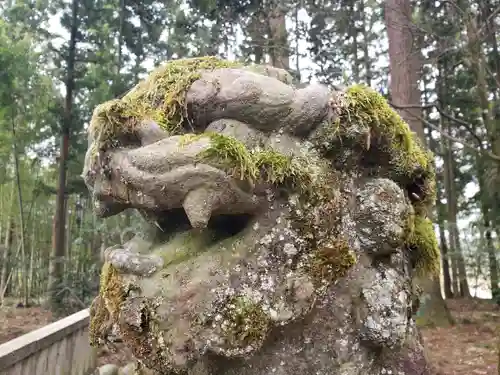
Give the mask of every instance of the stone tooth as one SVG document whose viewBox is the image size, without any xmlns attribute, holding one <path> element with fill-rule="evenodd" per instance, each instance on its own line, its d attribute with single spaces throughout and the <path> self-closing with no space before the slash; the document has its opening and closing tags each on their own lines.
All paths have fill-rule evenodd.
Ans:
<svg viewBox="0 0 500 375">
<path fill-rule="evenodd" d="M 200 188 L 188 192 L 183 203 L 183 207 L 192 227 L 196 229 L 203 229 L 207 227 L 209 221 L 215 205 L 217 201 L 217 198 L 215 194 L 205 188 Z"/>
</svg>

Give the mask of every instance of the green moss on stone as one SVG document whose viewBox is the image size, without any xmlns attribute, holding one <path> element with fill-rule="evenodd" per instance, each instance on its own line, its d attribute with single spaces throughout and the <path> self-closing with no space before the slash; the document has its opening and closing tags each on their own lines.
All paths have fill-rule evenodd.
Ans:
<svg viewBox="0 0 500 375">
<path fill-rule="evenodd" d="M 431 169 L 433 170 L 429 173 L 429 177 L 423 180 L 419 185 L 421 199 L 413 201 L 413 205 L 416 215 L 419 215 L 423 217 L 427 217 L 430 213 L 429 211 L 434 204 L 436 200 L 437 195 L 436 186 L 436 182 L 434 168 Z"/>
<path fill-rule="evenodd" d="M 354 254 L 351 250 L 347 242 L 344 238 L 337 238 L 313 250 L 312 257 L 309 263 L 308 268 L 309 273 L 312 275 L 315 282 L 318 286 L 325 284 L 329 284 L 344 276 L 347 272 L 356 262 L 356 258 Z"/>
<path fill-rule="evenodd" d="M 222 325 L 226 342 L 230 347 L 245 348 L 249 346 L 253 346 L 260 347 L 263 341 L 266 337 L 270 326 L 270 319 L 259 304 L 252 302 L 248 298 L 241 296 L 236 296 L 228 303 L 228 307 L 223 318 Z"/>
<path fill-rule="evenodd" d="M 199 231 L 194 229 L 181 233 L 175 235 L 172 239 L 165 243 L 156 247 L 155 248 L 151 255 L 156 255 L 161 257 L 164 262 L 164 268 L 173 265 L 178 264 L 198 255 L 203 252 L 208 250 L 215 239 L 215 234 L 208 228 L 203 231 Z"/>
<path fill-rule="evenodd" d="M 200 158 L 210 160 L 220 165 L 224 168 L 232 172 L 233 175 L 239 175 L 239 179 L 245 179 L 255 183 L 258 173 L 253 155 L 247 148 L 244 143 L 233 137 L 213 132 L 209 132 L 204 134 L 210 138 L 211 145 L 199 155 Z"/>
<path fill-rule="evenodd" d="M 439 250 L 431 221 L 426 218 L 436 198 L 436 180 L 434 162 L 434 155 L 423 146 L 421 142 L 395 110 L 392 109 L 384 97 L 372 89 L 362 85 L 354 85 L 346 90 L 344 97 L 340 104 L 340 122 L 333 126 L 335 134 L 346 132 L 352 126 L 368 129 L 371 135 L 371 144 L 376 143 L 377 151 L 381 160 L 388 160 L 390 177 L 400 184 L 407 192 L 412 204 L 414 211 L 408 218 L 406 233 L 407 244 L 413 249 L 413 255 L 416 260 L 416 273 L 421 274 L 429 274 L 434 275 L 439 272 Z M 339 125 L 346 130 L 337 129 Z"/>
<path fill-rule="evenodd" d="M 408 241 L 408 246 L 412 252 L 411 255 L 413 256 L 415 263 L 415 270 L 418 276 L 428 275 L 431 276 L 435 276 L 439 275 L 440 269 L 440 252 L 435 232 L 431 220 L 418 215 L 414 216 L 414 227 L 409 236 Z"/>
<path fill-rule="evenodd" d="M 137 85 L 122 98 L 113 100 L 99 105 L 94 111 L 91 121 L 89 131 L 98 141 L 100 147 L 110 146 L 110 142 L 119 134 L 132 133 L 135 126 L 143 120 L 152 120 L 159 124 L 163 129 L 172 134 L 178 132 L 187 115 L 185 99 L 186 94 L 193 82 L 200 78 L 203 71 L 223 68 L 240 67 L 239 63 L 224 60 L 214 57 L 201 57 L 197 58 L 183 59 L 170 61 L 154 70 L 147 79 Z"/>
<path fill-rule="evenodd" d="M 213 163 L 225 170 L 232 175 L 242 180 L 246 180 L 252 184 L 259 182 L 269 183 L 275 185 L 284 185 L 290 188 L 303 192 L 307 192 L 314 189 L 314 181 L 313 174 L 306 161 L 298 157 L 284 155 L 279 152 L 272 149 L 256 150 L 249 150 L 244 143 L 233 137 L 213 132 L 208 132 L 200 134 L 189 134 L 183 135 L 180 141 L 180 147 L 203 137 L 209 137 L 211 142 L 210 146 L 199 154 L 199 159 Z"/>
<path fill-rule="evenodd" d="M 370 134 L 369 144 L 375 144 L 379 153 L 378 158 L 382 160 L 387 160 L 391 178 L 408 190 L 416 212 L 424 216 L 428 209 L 435 201 L 435 178 L 434 155 L 424 147 L 418 138 L 395 110 L 391 108 L 384 97 L 372 89 L 363 85 L 355 85 L 347 89 L 342 99 L 337 100 L 334 104 L 340 112 L 339 117 L 332 126 L 332 133 L 336 135 L 349 132 L 351 126 L 356 128 L 367 129 Z M 364 150 L 371 148 L 366 145 L 361 145 Z"/>
<path fill-rule="evenodd" d="M 297 189 L 301 191 L 308 191 L 314 184 L 314 180 L 312 174 L 304 160 L 298 157 L 284 155 L 271 149 L 265 150 L 253 153 L 256 167 L 260 172 L 266 182 L 273 184 L 290 186 L 293 189 Z"/>
<path fill-rule="evenodd" d="M 345 95 L 346 105 L 342 118 L 348 122 L 368 127 L 376 137 L 384 140 L 391 157 L 392 166 L 397 173 L 412 178 L 415 170 L 420 169 L 427 171 L 432 167 L 433 155 L 422 146 L 420 141 L 417 137 L 410 129 L 397 112 L 392 109 L 384 97 L 370 88 L 363 85 L 355 85 L 347 89 Z"/>
</svg>

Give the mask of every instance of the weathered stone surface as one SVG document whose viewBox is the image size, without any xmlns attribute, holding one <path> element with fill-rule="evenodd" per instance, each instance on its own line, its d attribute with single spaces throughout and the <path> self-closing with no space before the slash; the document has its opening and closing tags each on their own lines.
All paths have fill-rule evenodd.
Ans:
<svg viewBox="0 0 500 375">
<path fill-rule="evenodd" d="M 254 67 L 248 68 L 211 58 L 169 62 L 119 100 L 100 105 L 94 113 L 83 177 L 95 200 L 95 213 L 106 218 L 130 207 L 139 210 L 151 227 L 126 243 L 113 246 L 104 252 L 105 264 L 102 273 L 100 295 L 92 304 L 91 343 L 105 343 L 114 326 L 139 361 L 120 373 L 212 375 L 330 375 L 429 374 L 421 344 L 412 317 L 414 270 L 433 271 L 438 260 L 434 235 L 425 214 L 434 196 L 434 171 L 431 156 L 420 146 L 406 125 L 378 94 L 359 85 L 330 92 L 327 87 L 317 84 L 296 89 L 285 71 Z"/>
<path fill-rule="evenodd" d="M 99 367 L 98 371 L 96 375 L 118 375 L 119 373 L 119 367 L 115 365 L 109 364 L 107 364 L 100 367 Z"/>
</svg>

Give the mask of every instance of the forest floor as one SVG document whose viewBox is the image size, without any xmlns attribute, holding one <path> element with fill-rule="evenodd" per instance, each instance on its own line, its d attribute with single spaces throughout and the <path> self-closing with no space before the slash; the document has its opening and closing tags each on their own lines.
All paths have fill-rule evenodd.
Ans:
<svg viewBox="0 0 500 375">
<path fill-rule="evenodd" d="M 497 328 L 500 324 L 500 308 L 488 301 L 474 299 L 476 300 L 451 300 L 447 302 L 456 321 L 456 325 L 448 328 L 423 328 L 422 332 L 430 361 L 437 375 L 497 375 Z M 13 306 L 8 306 L 0 309 L 0 344 L 47 324 L 54 320 L 51 313 L 39 307 L 21 308 Z M 123 365 L 133 357 L 129 351 L 120 349 L 119 354 L 102 348 L 99 353 L 99 364 L 112 363 L 119 365 Z"/>
<path fill-rule="evenodd" d="M 497 347 L 498 340 L 497 331 L 500 324 L 500 307 L 487 300 L 469 300 L 448 300 L 447 303 L 456 322 L 454 326 L 447 328 L 425 328 L 421 330 L 424 337 L 424 343 L 430 361 L 437 375 L 498 375 L 497 364 L 498 360 Z"/>
</svg>

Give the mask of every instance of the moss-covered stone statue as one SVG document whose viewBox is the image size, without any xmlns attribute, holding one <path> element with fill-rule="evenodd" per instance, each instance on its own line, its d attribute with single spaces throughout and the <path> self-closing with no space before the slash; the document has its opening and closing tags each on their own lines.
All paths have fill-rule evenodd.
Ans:
<svg viewBox="0 0 500 375">
<path fill-rule="evenodd" d="M 108 333 L 115 329 L 137 358 L 136 374 L 241 375 L 328 375 L 429 374 L 424 354 L 412 317 L 415 302 L 412 278 L 415 273 L 436 274 L 439 268 L 439 255 L 432 224 L 426 216 L 435 197 L 433 157 L 422 147 L 406 125 L 379 94 L 363 86 L 331 90 L 320 83 L 297 89 L 286 72 L 269 67 L 241 66 L 235 63 L 208 57 L 168 62 L 122 97 L 96 107 L 89 129 L 89 146 L 82 175 L 94 198 L 96 214 L 105 218 L 130 208 L 140 211 L 150 228 L 128 242 L 106 249 L 99 293 L 91 308 L 91 344 L 105 344 Z"/>
</svg>

